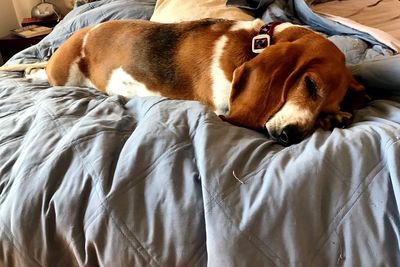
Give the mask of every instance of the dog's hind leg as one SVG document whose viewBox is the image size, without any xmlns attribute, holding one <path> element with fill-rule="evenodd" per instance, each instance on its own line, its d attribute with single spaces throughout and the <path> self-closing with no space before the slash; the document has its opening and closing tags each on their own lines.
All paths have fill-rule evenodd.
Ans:
<svg viewBox="0 0 400 267">
<path fill-rule="evenodd" d="M 65 85 L 72 86 L 81 86 L 86 85 L 85 79 L 88 73 L 83 74 L 82 67 L 83 58 L 85 57 L 84 49 L 85 39 L 86 34 L 90 31 L 90 28 L 84 28 L 75 34 L 60 46 L 50 58 L 48 66 L 46 67 L 46 71 L 48 78 L 49 83 L 54 86 L 61 86 Z"/>
</svg>

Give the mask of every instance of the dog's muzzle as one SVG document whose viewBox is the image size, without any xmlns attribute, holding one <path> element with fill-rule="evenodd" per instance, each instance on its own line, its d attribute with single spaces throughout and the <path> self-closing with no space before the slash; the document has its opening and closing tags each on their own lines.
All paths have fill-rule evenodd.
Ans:
<svg viewBox="0 0 400 267">
<path fill-rule="evenodd" d="M 280 144 L 284 146 L 289 146 L 301 142 L 303 138 L 303 132 L 299 129 L 298 125 L 290 124 L 284 127 L 283 127 L 281 131 L 271 132 L 268 131 L 267 127 L 264 128 L 266 135 L 276 141 Z"/>
</svg>

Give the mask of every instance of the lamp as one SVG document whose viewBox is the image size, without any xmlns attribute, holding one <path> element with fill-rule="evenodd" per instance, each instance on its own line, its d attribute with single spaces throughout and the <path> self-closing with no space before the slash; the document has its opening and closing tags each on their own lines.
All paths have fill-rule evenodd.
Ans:
<svg viewBox="0 0 400 267">
<path fill-rule="evenodd" d="M 41 3 L 40 3 L 36 5 L 32 8 L 31 13 L 32 17 L 40 19 L 47 19 L 52 17 L 56 17 L 59 19 L 60 17 L 58 9 L 54 4 L 46 2 L 46 0 L 41 0 Z"/>
</svg>

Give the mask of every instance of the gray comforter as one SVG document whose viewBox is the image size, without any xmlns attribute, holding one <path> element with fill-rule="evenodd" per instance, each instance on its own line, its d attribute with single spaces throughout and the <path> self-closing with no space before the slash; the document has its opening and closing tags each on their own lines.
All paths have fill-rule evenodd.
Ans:
<svg viewBox="0 0 400 267">
<path fill-rule="evenodd" d="M 284 148 L 256 132 L 225 123 L 199 103 L 191 101 L 177 101 L 156 97 L 127 99 L 115 96 L 110 97 L 89 88 L 51 87 L 46 83 L 32 82 L 15 73 L 0 72 L 0 266 L 291 266 L 400 266 L 400 97 L 396 76 L 386 84 L 375 82 L 374 90 L 385 90 L 387 98 L 372 101 L 367 107 L 356 112 L 354 123 L 347 128 L 330 131 L 319 130 L 299 144 Z M 142 1 L 117 0 L 93 2 L 74 11 L 40 44 L 17 55 L 10 62 L 28 62 L 45 58 L 73 31 L 86 25 L 113 18 L 149 18 L 155 4 Z"/>
</svg>

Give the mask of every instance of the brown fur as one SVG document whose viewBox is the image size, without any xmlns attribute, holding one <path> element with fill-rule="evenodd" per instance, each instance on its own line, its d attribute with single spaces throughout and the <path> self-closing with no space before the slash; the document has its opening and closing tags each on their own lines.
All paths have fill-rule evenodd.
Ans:
<svg viewBox="0 0 400 267">
<path fill-rule="evenodd" d="M 353 80 L 345 66 L 344 56 L 335 45 L 320 35 L 302 27 L 290 27 L 273 35 L 272 45 L 259 54 L 251 53 L 251 40 L 259 32 L 255 29 L 231 31 L 231 27 L 237 22 L 225 20 L 205 20 L 172 24 L 162 24 L 145 21 L 106 21 L 99 29 L 95 28 L 85 37 L 92 28 L 83 29 L 74 35 L 61 46 L 52 57 L 46 70 L 51 85 L 65 85 L 69 74 L 69 67 L 74 60 L 79 60 L 79 68 L 90 81 L 101 91 L 105 91 L 107 83 L 113 70 L 120 67 L 136 80 L 142 83 L 150 90 L 157 90 L 161 95 L 176 99 L 198 100 L 215 110 L 212 94 L 211 64 L 216 41 L 224 34 L 228 39 L 220 64 L 227 80 L 232 81 L 231 95 L 229 101 L 229 113 L 222 118 L 234 124 L 254 129 L 263 129 L 265 125 L 282 107 L 288 101 L 313 112 L 312 118 L 303 125 L 294 125 L 302 138 L 313 130 L 321 114 L 335 114 L 339 112 L 340 105 L 348 89 L 363 93 L 363 87 Z M 310 78 L 318 87 L 317 95 L 310 95 Z M 84 57 L 80 58 L 82 54 L 82 43 L 85 43 Z"/>
<path fill-rule="evenodd" d="M 82 40 L 84 36 L 90 28 L 86 28 L 71 36 L 66 43 L 69 43 L 63 46 L 63 51 L 57 52 L 52 55 L 51 60 L 54 64 L 48 64 L 46 68 L 47 74 L 54 74 L 52 75 L 48 75 L 49 83 L 55 85 L 63 85 L 67 82 L 68 76 L 68 72 L 65 71 L 66 66 L 70 66 L 76 58 L 77 55 L 79 55 L 82 47 Z"/>
</svg>

